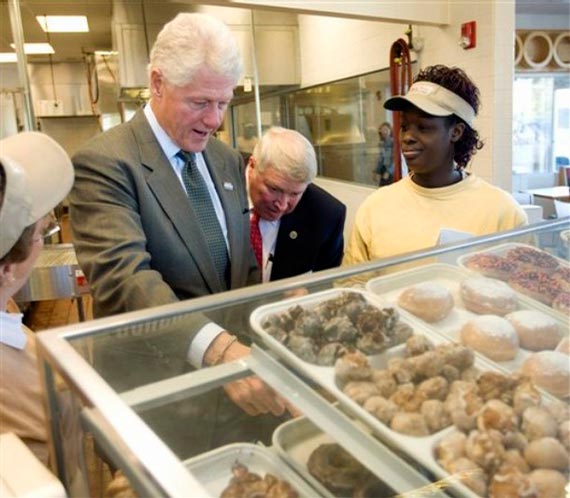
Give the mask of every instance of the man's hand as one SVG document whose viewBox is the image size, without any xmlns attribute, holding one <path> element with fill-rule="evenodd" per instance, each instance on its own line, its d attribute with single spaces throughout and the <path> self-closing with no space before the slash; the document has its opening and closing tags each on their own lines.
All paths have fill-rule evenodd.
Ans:
<svg viewBox="0 0 570 498">
<path fill-rule="evenodd" d="M 248 414 L 253 416 L 261 414 L 270 413 L 276 416 L 281 416 L 287 409 L 293 416 L 297 416 L 301 413 L 293 406 L 282 398 L 260 379 L 256 376 L 250 376 L 224 385 L 224 389 L 231 400 L 244 410 Z M 216 363 L 224 363 L 236 360 L 250 354 L 250 348 L 232 340 L 232 336 L 226 333 L 221 333 L 207 350 L 205 359 L 207 364 Z"/>
</svg>

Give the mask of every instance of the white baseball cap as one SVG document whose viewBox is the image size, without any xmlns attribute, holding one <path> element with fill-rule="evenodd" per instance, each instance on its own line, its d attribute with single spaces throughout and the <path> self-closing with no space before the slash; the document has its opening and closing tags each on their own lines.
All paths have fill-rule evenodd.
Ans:
<svg viewBox="0 0 570 498">
<path fill-rule="evenodd" d="M 4 199 L 0 207 L 0 258 L 5 256 L 15 244 L 25 229 L 45 216 L 69 193 L 73 184 L 74 176 L 72 163 L 66 151 L 55 141 L 47 135 L 37 132 L 23 132 L 0 140 L 0 162 L 5 174 L 5 186 Z"/>
<path fill-rule="evenodd" d="M 405 109 L 410 104 L 433 116 L 443 117 L 452 115 L 456 115 L 472 127 L 475 116 L 475 110 L 468 102 L 458 95 L 444 87 L 434 83 L 426 81 L 420 81 L 413 84 L 405 96 L 396 96 L 389 99 L 384 103 L 384 108 L 395 111 L 400 111 Z"/>
</svg>

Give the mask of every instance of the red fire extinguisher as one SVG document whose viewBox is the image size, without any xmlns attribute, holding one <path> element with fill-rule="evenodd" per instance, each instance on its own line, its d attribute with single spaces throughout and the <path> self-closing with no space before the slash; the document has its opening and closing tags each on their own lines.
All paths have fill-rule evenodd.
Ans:
<svg viewBox="0 0 570 498">
<path fill-rule="evenodd" d="M 392 96 L 405 95 L 412 83 L 412 72 L 409 48 L 407 42 L 401 38 L 392 44 L 390 51 L 390 84 Z M 393 132 L 394 146 L 393 150 L 394 158 L 394 173 L 393 182 L 400 180 L 402 176 L 401 160 L 400 127 L 400 112 L 394 112 L 393 121 Z"/>
</svg>

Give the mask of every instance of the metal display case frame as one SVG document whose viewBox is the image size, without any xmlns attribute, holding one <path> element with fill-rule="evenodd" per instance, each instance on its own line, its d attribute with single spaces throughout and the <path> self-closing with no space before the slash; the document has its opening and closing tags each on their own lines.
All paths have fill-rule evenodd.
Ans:
<svg viewBox="0 0 570 498">
<path fill-rule="evenodd" d="M 42 375 L 47 389 L 47 400 L 52 440 L 52 456 L 58 473 L 70 496 L 87 496 L 89 492 L 88 471 L 84 456 L 85 433 L 92 437 L 98 450 L 116 467 L 122 469 L 139 496 L 197 497 L 210 496 L 203 486 L 186 468 L 183 461 L 142 421 L 137 412 L 191 397 L 245 376 L 256 374 L 283 397 L 293 404 L 322 431 L 331 435 L 348 451 L 398 492 L 432 485 L 430 496 L 448 496 L 431 484 L 434 477 L 366 431 L 341 409 L 319 394 L 309 382 L 293 368 L 286 366 L 276 354 L 261 344 L 252 344 L 251 355 L 236 361 L 152 382 L 118 394 L 89 363 L 89 343 L 112 333 L 120 333 L 149 323 L 160 324 L 183 315 L 205 312 L 230 305 L 250 310 L 258 302 L 267 303 L 303 287 L 310 292 L 337 286 L 404 265 L 422 265 L 434 260 L 456 262 L 459 256 L 482 248 L 513 241 L 531 243 L 567 260 L 569 249 L 560 234 L 570 229 L 570 218 L 535 224 L 519 229 L 483 237 L 473 238 L 456 243 L 354 266 L 334 269 L 158 307 L 45 331 L 37 335 Z"/>
</svg>

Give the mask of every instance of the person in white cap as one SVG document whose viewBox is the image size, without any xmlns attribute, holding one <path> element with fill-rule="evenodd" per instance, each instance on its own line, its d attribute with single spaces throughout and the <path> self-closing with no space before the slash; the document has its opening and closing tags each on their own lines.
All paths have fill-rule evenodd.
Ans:
<svg viewBox="0 0 570 498">
<path fill-rule="evenodd" d="M 8 303 L 12 297 L 25 283 L 43 247 L 44 239 L 54 234 L 59 227 L 50 215 L 54 207 L 63 200 L 72 187 L 74 176 L 72 164 L 65 150 L 48 136 L 37 132 L 25 132 L 0 140 L 0 380 L 0 433 L 11 432 L 20 437 L 44 464 L 48 461 L 47 432 L 47 421 L 45 416 L 33 333 L 22 324 L 22 314 L 6 312 Z"/>
<path fill-rule="evenodd" d="M 473 124 L 479 108 L 479 90 L 462 69 L 438 65 L 421 70 L 407 94 L 388 99 L 383 106 L 388 109 L 402 112 L 400 135 L 402 153 L 410 173 L 400 181 L 380 189 L 369 196 L 358 209 L 351 235 L 343 260 L 343 266 L 428 248 L 437 245 L 445 231 L 461 232 L 463 236 L 478 236 L 511 229 L 528 223 L 526 214 L 509 193 L 488 183 L 466 170 L 473 154 L 484 146 Z"/>
</svg>

